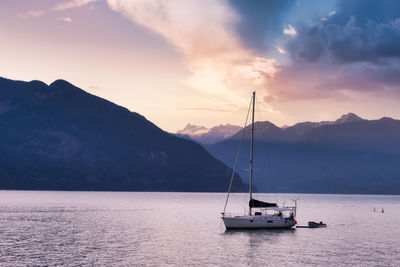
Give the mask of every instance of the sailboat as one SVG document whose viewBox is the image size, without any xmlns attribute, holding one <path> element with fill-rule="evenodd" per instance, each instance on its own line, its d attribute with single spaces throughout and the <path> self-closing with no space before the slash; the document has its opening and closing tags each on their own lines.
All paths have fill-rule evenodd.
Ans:
<svg viewBox="0 0 400 267">
<path fill-rule="evenodd" d="M 298 201 L 294 200 L 295 205 L 291 207 L 280 207 L 275 203 L 264 202 L 253 198 L 253 165 L 254 143 L 254 124 L 255 102 L 255 92 L 253 92 L 251 104 L 252 108 L 251 144 L 250 151 L 249 188 L 249 211 L 247 214 L 236 216 L 226 212 L 227 203 L 231 192 L 232 183 L 235 173 L 239 152 L 237 156 L 226 200 L 224 209 L 222 213 L 222 219 L 225 225 L 226 229 L 261 229 L 284 228 L 291 228 L 297 224 L 296 220 L 297 202 Z"/>
</svg>

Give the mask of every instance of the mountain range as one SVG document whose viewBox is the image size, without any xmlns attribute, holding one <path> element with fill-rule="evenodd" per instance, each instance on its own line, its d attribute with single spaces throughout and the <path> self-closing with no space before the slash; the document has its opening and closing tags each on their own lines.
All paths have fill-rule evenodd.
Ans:
<svg viewBox="0 0 400 267">
<path fill-rule="evenodd" d="M 242 127 L 230 124 L 215 126 L 211 128 L 207 128 L 204 126 L 199 126 L 188 123 L 183 129 L 176 132 L 176 135 L 190 140 L 193 140 L 201 144 L 213 144 L 225 140 L 229 138 L 238 132 Z"/>
<path fill-rule="evenodd" d="M 58 80 L 49 85 L 39 81 L 24 82 L 0 78 L 0 189 L 86 190 L 163 191 L 226 191 L 240 141 L 244 140 L 237 171 L 246 182 L 248 178 L 250 126 L 243 129 L 239 126 L 221 125 L 210 129 L 189 125 L 179 133 L 190 140 L 165 132 L 139 114 L 88 93 L 63 80 Z M 287 127 L 279 127 L 268 121 L 255 123 L 254 183 L 259 191 L 272 192 L 400 194 L 400 121 L 386 117 L 376 120 L 365 120 L 350 112 L 335 121 L 303 122 Z M 247 186 L 240 177 L 234 180 L 233 191 L 247 191 Z"/>
<path fill-rule="evenodd" d="M 333 193 L 359 193 L 400 194 L 400 121 L 389 118 L 382 118 L 378 120 L 365 120 L 350 112 L 335 121 L 315 122 L 305 122 L 281 128 L 268 121 L 255 123 L 255 135 L 254 184 L 258 186 L 260 191 L 273 192 Z M 248 179 L 249 159 L 250 125 L 227 140 L 206 146 L 213 155 L 224 162 L 229 166 L 233 167 L 240 142 L 243 136 L 243 144 L 237 170 L 243 179 Z"/>
<path fill-rule="evenodd" d="M 211 155 L 201 146 L 195 142 L 177 137 L 162 130 L 139 114 L 88 93 L 63 80 L 58 80 L 49 85 L 39 81 L 24 82 L 0 78 L 0 189 L 88 190 L 159 191 L 226 191 L 228 186 L 232 170 Z M 239 177 L 233 185 L 234 191 L 248 190 Z"/>
<path fill-rule="evenodd" d="M 240 131 L 242 127 L 230 124 L 215 126 L 211 128 L 207 128 L 203 126 L 194 125 L 189 123 L 183 129 L 176 132 L 177 136 L 198 142 L 199 144 L 208 145 L 213 144 L 227 140 L 233 136 L 233 139 L 237 139 L 241 137 Z M 353 113 L 344 115 L 335 121 L 307 122 L 298 123 L 292 126 L 288 126 L 280 128 L 269 122 L 256 122 L 256 128 L 262 127 L 262 131 L 267 135 L 266 138 L 274 139 L 277 141 L 294 141 L 304 133 L 310 129 L 323 125 L 361 120 L 362 119 Z"/>
<path fill-rule="evenodd" d="M 361 121 L 364 120 L 352 112 L 347 114 L 343 115 L 335 121 L 308 122 L 301 122 L 291 126 L 279 127 L 271 122 L 267 121 L 260 122 L 260 121 L 255 122 L 255 130 L 256 138 L 265 142 L 271 142 L 292 143 L 301 140 L 303 136 L 313 129 L 318 128 L 325 125 L 336 125 L 351 122 Z M 240 140 L 243 135 L 243 131 L 241 127 L 239 131 L 228 140 Z M 246 133 L 243 137 L 250 140 L 250 133 L 251 127 L 250 125 L 245 128 Z"/>
</svg>

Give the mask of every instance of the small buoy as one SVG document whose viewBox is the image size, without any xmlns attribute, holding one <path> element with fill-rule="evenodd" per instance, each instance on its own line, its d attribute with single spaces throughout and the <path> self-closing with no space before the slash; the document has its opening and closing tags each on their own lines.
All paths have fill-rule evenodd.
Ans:
<svg viewBox="0 0 400 267">
<path fill-rule="evenodd" d="M 381 213 L 384 213 L 384 209 L 382 207 Z"/>
</svg>

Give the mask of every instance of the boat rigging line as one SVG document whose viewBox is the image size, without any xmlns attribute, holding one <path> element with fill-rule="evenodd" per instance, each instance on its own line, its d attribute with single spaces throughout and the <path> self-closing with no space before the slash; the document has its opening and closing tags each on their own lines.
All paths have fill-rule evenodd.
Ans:
<svg viewBox="0 0 400 267">
<path fill-rule="evenodd" d="M 223 216 L 225 213 L 228 201 L 231 191 L 233 181 L 235 173 L 236 173 L 236 169 L 240 153 L 242 145 L 242 143 L 244 139 L 245 131 L 247 124 L 248 119 L 251 107 L 252 106 L 253 96 L 252 97 L 249 106 L 245 122 L 242 132 L 242 136 L 240 142 L 239 148 L 237 153 L 233 170 L 230 182 L 226 199 L 223 211 Z"/>
</svg>

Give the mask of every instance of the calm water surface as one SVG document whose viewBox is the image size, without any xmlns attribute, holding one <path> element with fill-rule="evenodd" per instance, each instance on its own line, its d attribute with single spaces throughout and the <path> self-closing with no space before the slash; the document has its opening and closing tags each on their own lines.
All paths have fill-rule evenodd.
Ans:
<svg viewBox="0 0 400 267">
<path fill-rule="evenodd" d="M 299 225 L 304 225 L 310 220 L 327 222 L 328 227 L 323 229 L 264 230 L 242 231 L 225 231 L 220 215 L 226 194 L 189 193 L 78 192 L 0 191 L 0 266 L 58 266 L 62 265 L 75 266 L 83 265 L 96 266 L 170 265 L 189 266 L 266 266 L 400 266 L 400 196 L 269 194 L 260 196 L 265 200 L 283 202 L 300 196 L 299 202 L 298 219 Z M 234 195 L 230 209 L 240 212 L 245 202 L 242 195 Z M 383 206 L 385 213 L 379 212 Z M 372 212 L 375 206 L 377 212 Z"/>
</svg>

